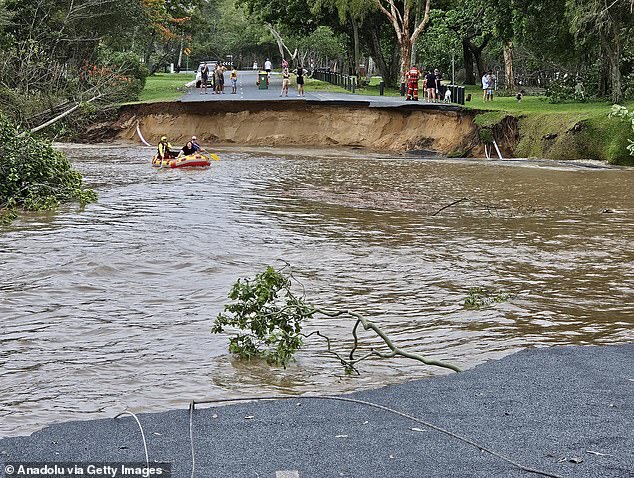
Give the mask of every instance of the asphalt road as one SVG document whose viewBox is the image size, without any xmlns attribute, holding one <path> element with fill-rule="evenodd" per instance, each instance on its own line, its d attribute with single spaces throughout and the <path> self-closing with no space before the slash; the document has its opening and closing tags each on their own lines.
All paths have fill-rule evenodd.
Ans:
<svg viewBox="0 0 634 478">
<path fill-rule="evenodd" d="M 360 477 L 365 478 L 470 478 L 554 476 L 577 478 L 621 478 L 634 476 L 634 344 L 602 347 L 557 347 L 526 350 L 465 372 L 342 396 L 374 404 L 299 397 L 286 400 L 252 402 L 194 410 L 192 414 L 186 409 L 138 416 L 146 437 L 150 462 L 169 462 L 176 477 L 240 478 L 245 477 L 290 478 Z M 54 425 L 30 436 L 0 440 L 0 463 L 25 462 L 146 462 L 141 430 L 132 416 Z M 425 425 L 443 428 L 446 432 Z"/>
<path fill-rule="evenodd" d="M 363 103 L 370 107 L 399 107 L 411 109 L 448 110 L 460 110 L 461 106 L 442 103 L 428 104 L 423 101 L 415 102 L 406 102 L 403 97 L 374 96 L 346 93 L 337 93 L 313 91 L 307 88 L 303 97 L 299 97 L 296 86 L 290 87 L 288 97 L 280 96 L 282 85 L 282 78 L 280 73 L 272 71 L 268 89 L 259 89 L 256 84 L 257 71 L 238 71 L 238 83 L 237 94 L 231 94 L 231 86 L 228 73 L 225 74 L 225 93 L 218 95 L 208 89 L 208 94 L 203 94 L 200 88 L 192 88 L 179 100 L 185 102 L 220 101 L 302 101 L 309 103 Z"/>
</svg>

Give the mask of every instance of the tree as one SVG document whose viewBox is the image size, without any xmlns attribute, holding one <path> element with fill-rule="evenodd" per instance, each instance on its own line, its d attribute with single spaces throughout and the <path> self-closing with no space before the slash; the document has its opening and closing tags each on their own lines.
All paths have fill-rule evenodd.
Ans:
<svg viewBox="0 0 634 478">
<path fill-rule="evenodd" d="M 621 70 L 623 47 L 627 35 L 631 35 L 634 17 L 632 11 L 633 4 L 631 0 L 615 0 L 611 3 L 601 0 L 568 0 L 567 5 L 571 21 L 571 29 L 578 41 L 584 42 L 581 32 L 585 36 L 589 33 L 593 34 L 600 47 L 600 57 L 605 65 L 610 85 L 610 98 L 613 103 L 620 103 L 623 99 L 622 77 Z"/>
<path fill-rule="evenodd" d="M 405 81 L 405 76 L 411 65 L 411 57 L 413 46 L 417 38 L 424 30 L 428 23 L 431 6 L 431 0 L 425 0 L 425 5 L 423 17 L 417 24 L 415 24 L 411 33 L 411 15 L 414 0 L 403 0 L 402 4 L 397 5 L 395 0 L 374 0 L 378 8 L 388 19 L 395 31 L 398 44 L 400 48 L 401 65 L 400 70 L 401 78 L 401 82 Z"/>
</svg>

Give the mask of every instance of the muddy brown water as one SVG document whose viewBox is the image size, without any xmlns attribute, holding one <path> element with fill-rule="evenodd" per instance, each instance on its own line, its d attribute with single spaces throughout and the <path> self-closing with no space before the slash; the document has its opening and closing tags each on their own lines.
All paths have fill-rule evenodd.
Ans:
<svg viewBox="0 0 634 478">
<path fill-rule="evenodd" d="M 110 417 L 122 410 L 153 411 L 187 407 L 188 400 L 269 394 L 340 393 L 386 385 L 448 372 L 405 360 L 363 362 L 360 376 L 346 376 L 338 363 L 324 353 L 323 343 L 310 341 L 287 370 L 232 359 L 227 352 L 227 337 L 209 334 L 213 319 L 221 310 L 233 281 L 288 260 L 314 304 L 357 310 L 378 323 L 401 348 L 468 368 L 528 346 L 616 344 L 633 340 L 634 284 L 634 170 L 598 168 L 588 164 L 519 161 L 493 162 L 413 158 L 358 151 L 222 149 L 221 160 L 206 170 L 155 170 L 148 165 L 149 150 L 133 146 L 63 146 L 76 165 L 99 191 L 100 200 L 83 211 L 69 205 L 57 214 L 25 216 L 0 233 L 0 436 L 27 434 L 55 421 Z M 463 307 L 471 286 L 512 293 L 514 299 L 474 311 Z M 306 326 L 329 334 L 341 349 L 350 345 L 350 320 L 318 319 Z M 433 215 L 436 211 L 463 197 L 471 198 Z"/>
</svg>

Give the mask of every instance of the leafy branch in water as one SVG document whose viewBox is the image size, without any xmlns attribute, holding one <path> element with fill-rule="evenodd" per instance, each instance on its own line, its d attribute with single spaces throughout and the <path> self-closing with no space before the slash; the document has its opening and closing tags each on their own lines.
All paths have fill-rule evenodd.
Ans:
<svg viewBox="0 0 634 478">
<path fill-rule="evenodd" d="M 482 288 L 478 287 L 473 287 L 469 289 L 469 293 L 463 305 L 467 308 L 479 308 L 488 306 L 492 304 L 504 302 L 514 298 L 514 295 L 506 292 L 489 292 Z"/>
<path fill-rule="evenodd" d="M 240 279 L 233 285 L 228 297 L 234 302 L 225 306 L 224 311 L 218 315 L 212 329 L 212 333 L 223 333 L 227 327 L 235 327 L 241 331 L 230 339 L 229 351 L 244 358 L 263 357 L 272 363 L 285 366 L 303 343 L 301 332 L 302 322 L 312 317 L 314 313 L 313 307 L 306 304 L 302 297 L 295 297 L 291 291 L 291 279 L 282 270 L 278 271 L 269 266 L 264 272 L 257 274 L 254 280 Z"/>
<path fill-rule="evenodd" d="M 19 137 L 15 126 L 0 113 L 0 221 L 4 224 L 10 223 L 16 216 L 16 210 L 21 209 L 31 211 L 55 209 L 62 202 L 78 201 L 82 205 L 96 200 L 96 193 L 90 189 L 84 188 L 81 174 L 73 169 L 65 155 L 55 149 L 46 141 L 39 140 L 29 134 Z"/>
<path fill-rule="evenodd" d="M 428 365 L 434 365 L 456 371 L 461 370 L 455 365 L 431 359 L 399 349 L 377 325 L 355 312 L 348 310 L 323 310 L 305 302 L 303 289 L 301 296 L 296 296 L 291 290 L 293 282 L 297 282 L 288 265 L 278 271 L 268 265 L 264 272 L 256 275 L 255 280 L 239 279 L 233 286 L 228 297 L 234 302 L 224 306 L 224 312 L 218 315 L 212 328 L 212 333 L 223 333 L 229 327 L 239 330 L 230 338 L 229 351 L 243 358 L 263 357 L 270 363 L 285 366 L 292 360 L 294 354 L 303 344 L 303 339 L 316 336 L 326 340 L 328 353 L 336 357 L 348 373 L 354 372 L 359 373 L 356 366 L 360 361 L 373 357 L 388 358 L 399 356 L 416 360 Z M 353 345 L 348 354 L 341 354 L 332 348 L 332 339 L 318 331 L 307 334 L 302 333 L 303 324 L 318 315 L 329 317 L 349 317 L 355 321 L 352 331 Z M 388 350 L 382 351 L 372 348 L 368 351 L 355 355 L 359 347 L 358 327 L 373 332 L 381 338 Z"/>
</svg>

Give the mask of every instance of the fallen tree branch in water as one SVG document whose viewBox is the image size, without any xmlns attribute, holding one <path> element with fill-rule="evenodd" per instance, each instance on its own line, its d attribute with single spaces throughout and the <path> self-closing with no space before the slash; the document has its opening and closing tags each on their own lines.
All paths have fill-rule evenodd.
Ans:
<svg viewBox="0 0 634 478">
<path fill-rule="evenodd" d="M 229 351 L 245 358 L 261 357 L 272 363 L 284 366 L 292 359 L 294 354 L 303 344 L 303 339 L 315 335 L 326 340 L 328 353 L 335 356 L 345 368 L 347 372 L 359 373 L 355 366 L 361 361 L 371 357 L 388 358 L 399 356 L 415 360 L 428 365 L 438 366 L 459 372 L 460 368 L 452 364 L 433 359 L 428 359 L 420 355 L 402 350 L 375 324 L 358 313 L 348 310 L 326 310 L 314 307 L 304 301 L 305 290 L 301 296 L 295 296 L 291 290 L 292 282 L 298 282 L 293 276 L 288 263 L 283 269 L 276 270 L 269 266 L 253 280 L 239 278 L 232 288 L 228 297 L 235 302 L 224 306 L 224 312 L 218 315 L 212 329 L 212 333 L 222 333 L 226 327 L 236 328 L 240 331 L 229 340 Z M 347 358 L 332 349 L 331 339 L 318 331 L 307 334 L 302 333 L 303 323 L 308 319 L 312 319 L 316 315 L 322 315 L 330 318 L 347 316 L 355 319 L 352 334 L 354 342 Z M 372 348 L 363 355 L 354 357 L 359 347 L 358 329 L 360 325 L 367 331 L 372 331 L 382 339 L 389 351 L 380 351 Z"/>
<path fill-rule="evenodd" d="M 446 205 L 439 209 L 431 215 L 432 217 L 437 215 L 441 212 L 451 207 L 464 202 L 472 202 L 479 206 L 483 206 L 492 217 L 493 213 L 491 212 L 491 208 L 495 209 L 497 212 L 497 208 L 494 207 L 480 201 L 467 197 L 463 197 L 463 198 L 456 200 L 451 203 Z"/>
<path fill-rule="evenodd" d="M 331 348 L 331 339 L 317 331 L 305 336 L 317 335 L 323 338 L 327 341 L 327 349 L 328 353 L 335 355 L 348 371 L 353 371 L 359 374 L 355 366 L 360 362 L 371 357 L 388 358 L 392 358 L 400 356 L 421 362 L 427 365 L 432 365 L 453 370 L 460 373 L 460 368 L 452 364 L 434 359 L 429 359 L 417 354 L 405 351 L 396 346 L 388 336 L 376 324 L 357 313 L 349 310 L 331 311 L 326 311 L 322 309 L 315 309 L 315 313 L 321 314 L 330 317 L 338 317 L 347 315 L 356 319 L 352 332 L 354 341 L 347 360 Z M 382 352 L 372 348 L 365 354 L 355 358 L 355 353 L 359 348 L 358 328 L 360 324 L 366 331 L 370 330 L 376 333 L 390 350 L 390 352 Z"/>
</svg>

